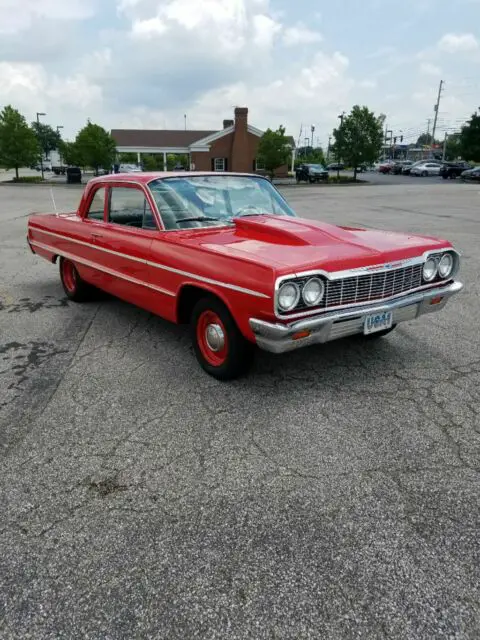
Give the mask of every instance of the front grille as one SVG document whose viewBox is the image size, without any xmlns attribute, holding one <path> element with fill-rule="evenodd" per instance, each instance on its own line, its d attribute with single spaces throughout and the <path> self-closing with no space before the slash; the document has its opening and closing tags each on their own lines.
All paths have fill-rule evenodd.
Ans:
<svg viewBox="0 0 480 640">
<path fill-rule="evenodd" d="M 327 280 L 323 307 L 325 308 L 386 299 L 422 286 L 422 273 L 423 265 L 420 264 L 383 272 L 349 277 L 338 280 Z"/>
<path fill-rule="evenodd" d="M 315 309 L 323 309 L 340 306 L 385 299 L 417 288 L 422 285 L 422 274 L 423 264 L 406 267 L 383 272 L 354 276 L 336 280 L 325 280 L 325 295 L 320 305 Z M 306 305 L 301 296 L 299 302 L 294 312 L 312 308 Z M 301 290 L 311 276 L 295 279 Z"/>
</svg>

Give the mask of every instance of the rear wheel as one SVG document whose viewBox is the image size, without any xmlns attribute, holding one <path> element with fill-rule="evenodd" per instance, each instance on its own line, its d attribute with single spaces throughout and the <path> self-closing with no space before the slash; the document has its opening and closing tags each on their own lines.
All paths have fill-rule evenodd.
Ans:
<svg viewBox="0 0 480 640">
<path fill-rule="evenodd" d="M 246 373 L 253 363 L 254 345 L 246 340 L 241 333 L 230 313 L 223 303 L 216 298 L 209 296 L 198 301 L 193 310 L 191 318 L 191 336 L 194 349 L 198 362 L 207 373 L 216 378 L 223 381 L 235 379 Z"/>
<path fill-rule="evenodd" d="M 78 302 L 82 302 L 90 298 L 92 293 L 92 287 L 85 282 L 80 276 L 73 262 L 72 261 L 62 257 L 59 264 L 60 276 L 63 287 L 66 294 L 69 299 Z"/>
<path fill-rule="evenodd" d="M 422 177 L 427 177 L 428 175 L 428 171 L 424 171 L 421 173 Z"/>
</svg>

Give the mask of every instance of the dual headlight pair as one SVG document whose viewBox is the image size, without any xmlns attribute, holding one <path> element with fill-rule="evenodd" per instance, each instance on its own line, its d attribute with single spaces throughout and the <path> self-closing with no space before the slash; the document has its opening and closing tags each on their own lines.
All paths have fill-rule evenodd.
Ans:
<svg viewBox="0 0 480 640">
<path fill-rule="evenodd" d="M 433 257 L 429 257 L 424 264 L 422 274 L 424 282 L 430 282 L 434 280 L 437 275 L 443 280 L 448 278 L 452 274 L 454 267 L 454 259 L 452 253 L 444 253 L 440 259 Z"/>
<path fill-rule="evenodd" d="M 278 289 L 277 300 L 278 307 L 281 311 L 286 312 L 295 308 L 299 302 L 301 297 L 306 306 L 312 307 L 321 303 L 325 293 L 325 286 L 323 281 L 319 278 L 313 277 L 306 282 L 301 291 L 297 283 L 293 282 L 288 282 L 284 284 Z"/>
</svg>

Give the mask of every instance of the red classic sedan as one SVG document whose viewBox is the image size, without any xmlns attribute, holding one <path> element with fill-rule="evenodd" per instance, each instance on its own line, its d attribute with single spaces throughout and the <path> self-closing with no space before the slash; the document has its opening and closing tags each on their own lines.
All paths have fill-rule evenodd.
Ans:
<svg viewBox="0 0 480 640">
<path fill-rule="evenodd" d="M 118 174 L 92 179 L 86 186 L 77 211 L 65 213 L 33 214 L 28 219 L 28 242 L 32 251 L 53 263 L 58 260 L 62 284 L 68 299 L 84 302 L 96 287 L 176 323 L 189 323 L 195 352 L 200 365 L 211 375 L 224 381 L 245 373 L 252 361 L 255 346 L 278 353 L 355 334 L 374 339 L 389 333 L 400 323 L 443 308 L 451 296 L 463 288 L 455 278 L 459 268 L 459 254 L 447 240 L 359 228 L 350 228 L 299 218 L 272 184 L 263 177 L 248 174 L 183 172 Z"/>
</svg>

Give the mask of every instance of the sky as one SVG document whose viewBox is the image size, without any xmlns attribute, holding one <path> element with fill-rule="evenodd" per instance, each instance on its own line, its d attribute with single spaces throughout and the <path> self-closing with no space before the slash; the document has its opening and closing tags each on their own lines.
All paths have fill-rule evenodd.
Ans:
<svg viewBox="0 0 480 640">
<path fill-rule="evenodd" d="M 221 129 L 223 119 L 232 118 L 235 105 L 249 107 L 249 122 L 260 129 L 282 126 L 302 144 L 314 125 L 314 143 L 325 146 L 341 112 L 349 112 L 354 104 L 366 105 L 377 114 L 384 113 L 389 130 L 413 143 L 432 117 L 440 80 L 444 81 L 438 119 L 438 137 L 454 130 L 480 106 L 480 0 L 403 0 L 394 3 L 379 0 L 184 0 L 0 0 L 0 108 L 11 103 L 31 122 L 39 111 L 48 114 L 41 119 L 54 127 L 63 126 L 64 139 L 72 139 L 89 118 L 109 130 L 115 128 L 184 129 L 186 116 L 187 129 Z"/>
</svg>

